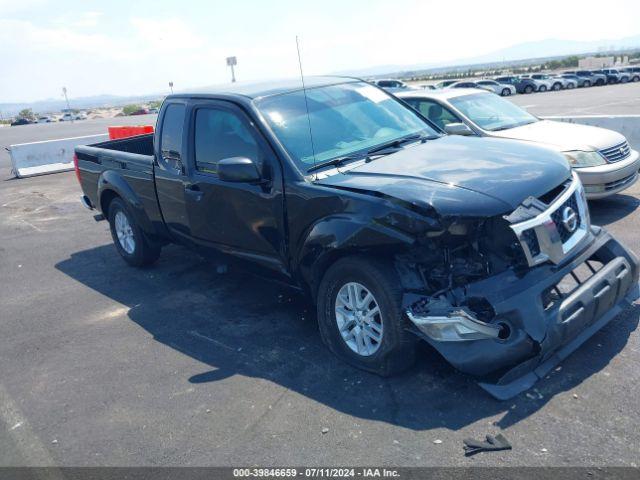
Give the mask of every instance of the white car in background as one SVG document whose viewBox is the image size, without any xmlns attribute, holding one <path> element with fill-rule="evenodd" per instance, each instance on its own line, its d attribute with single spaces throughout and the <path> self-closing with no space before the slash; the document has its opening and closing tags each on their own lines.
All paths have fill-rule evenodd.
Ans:
<svg viewBox="0 0 640 480">
<path fill-rule="evenodd" d="M 520 75 L 520 78 L 525 78 L 529 79 L 533 81 L 537 84 L 538 88 L 537 92 L 544 92 L 553 89 L 554 82 L 549 78 L 536 78 L 531 74 Z M 537 74 L 533 74 L 539 77 L 543 75 Z"/>
<path fill-rule="evenodd" d="M 37 123 L 51 123 L 55 121 L 51 116 L 41 116 L 37 119 Z"/>
<path fill-rule="evenodd" d="M 640 155 L 630 147 L 625 137 L 618 132 L 598 127 L 539 119 L 513 103 L 495 95 L 475 90 L 446 90 L 407 92 L 397 95 L 403 100 L 449 134 L 504 138 L 537 143 L 562 153 L 581 179 L 588 199 L 604 198 L 627 189 L 637 181 L 640 167 Z"/>
<path fill-rule="evenodd" d="M 505 96 L 514 95 L 517 93 L 515 86 L 508 84 L 500 83 L 490 79 L 484 79 L 474 82 L 477 84 L 484 87 L 487 87 L 493 90 L 493 92 L 501 96 Z"/>
<path fill-rule="evenodd" d="M 532 74 L 531 78 L 535 80 L 548 80 L 552 82 L 550 90 L 554 90 L 555 91 L 563 89 L 569 89 L 576 88 L 578 84 L 576 80 L 571 79 L 553 75 L 545 74 Z"/>
</svg>

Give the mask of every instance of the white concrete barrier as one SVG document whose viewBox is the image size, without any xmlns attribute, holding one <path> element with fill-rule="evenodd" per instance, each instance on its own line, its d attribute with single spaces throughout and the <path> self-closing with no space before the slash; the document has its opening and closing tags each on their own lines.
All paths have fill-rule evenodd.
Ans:
<svg viewBox="0 0 640 480">
<path fill-rule="evenodd" d="M 79 145 L 87 145 L 109 140 L 108 134 L 94 135 L 12 145 L 9 149 L 12 164 L 12 170 L 16 177 L 21 178 L 71 170 L 74 168 L 73 163 L 74 148 Z"/>
<path fill-rule="evenodd" d="M 635 150 L 640 150 L 640 115 L 586 115 L 584 116 L 546 116 L 545 119 L 590 125 L 605 128 L 616 131 L 624 135 L 632 148 Z"/>
</svg>

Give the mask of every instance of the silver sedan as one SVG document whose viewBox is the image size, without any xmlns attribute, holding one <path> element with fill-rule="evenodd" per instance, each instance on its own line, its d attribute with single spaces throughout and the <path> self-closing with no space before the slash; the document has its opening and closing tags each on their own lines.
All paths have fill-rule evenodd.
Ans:
<svg viewBox="0 0 640 480">
<path fill-rule="evenodd" d="M 495 95 L 477 90 L 463 89 L 426 92 L 403 93 L 398 96 L 412 106 L 449 134 L 469 135 L 504 138 L 537 143 L 561 152 L 579 176 L 585 188 L 587 198 L 592 199 L 604 198 L 627 189 L 637 181 L 640 167 L 640 155 L 630 147 L 625 137 L 618 132 L 598 127 L 539 119 L 516 105 Z"/>
</svg>

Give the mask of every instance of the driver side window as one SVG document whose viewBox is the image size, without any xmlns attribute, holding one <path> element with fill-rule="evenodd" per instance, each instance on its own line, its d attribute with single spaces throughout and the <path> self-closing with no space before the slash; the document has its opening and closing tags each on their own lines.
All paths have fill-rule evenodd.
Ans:
<svg viewBox="0 0 640 480">
<path fill-rule="evenodd" d="M 260 170 L 263 162 L 262 152 L 255 139 L 243 120 L 234 113 L 223 109 L 201 108 L 196 111 L 195 126 L 195 161 L 197 170 L 206 173 L 217 173 L 217 165 L 220 160 L 233 157 L 244 157 L 254 161 Z"/>
<path fill-rule="evenodd" d="M 413 107 L 439 127 L 442 129 L 447 125 L 451 123 L 460 123 L 462 120 L 449 110 L 437 103 L 431 100 L 406 98 L 405 100 Z"/>
</svg>

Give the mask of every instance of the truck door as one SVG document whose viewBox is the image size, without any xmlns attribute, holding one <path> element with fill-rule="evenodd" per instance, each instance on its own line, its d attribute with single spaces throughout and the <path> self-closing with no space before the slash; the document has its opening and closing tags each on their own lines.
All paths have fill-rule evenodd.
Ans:
<svg viewBox="0 0 640 480">
<path fill-rule="evenodd" d="M 186 156 L 185 149 L 186 102 L 175 100 L 164 106 L 159 122 L 155 148 L 155 179 L 157 196 L 163 218 L 169 230 L 176 240 L 187 244 L 191 237 L 185 197 L 185 190 L 188 180 L 183 160 Z"/>
<path fill-rule="evenodd" d="M 229 101 L 193 101 L 189 106 L 190 135 L 189 162 L 190 173 L 186 199 L 191 234 L 195 242 L 203 247 L 223 251 L 238 257 L 248 259 L 272 270 L 285 271 L 286 259 L 284 236 L 283 188 L 281 167 L 269 144 L 253 122 L 241 108 Z M 264 180 L 253 184 L 221 181 L 217 174 L 217 165 L 220 160 L 232 157 L 243 157 L 251 159 L 258 167 Z"/>
</svg>

